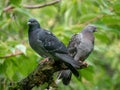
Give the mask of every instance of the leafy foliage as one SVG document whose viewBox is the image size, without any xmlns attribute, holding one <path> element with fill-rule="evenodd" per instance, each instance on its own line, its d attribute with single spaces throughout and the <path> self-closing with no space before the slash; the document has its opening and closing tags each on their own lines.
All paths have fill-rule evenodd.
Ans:
<svg viewBox="0 0 120 90">
<path fill-rule="evenodd" d="M 69 40 L 72 35 L 79 32 L 88 24 L 94 24 L 98 27 L 98 31 L 95 35 L 96 38 L 94 51 L 89 57 L 89 58 L 85 61 L 89 63 L 89 67 L 80 71 L 81 75 L 81 78 L 77 79 L 73 76 L 71 82 L 69 86 L 65 86 L 60 82 L 57 89 L 58 90 L 66 89 L 67 90 L 119 90 L 120 86 L 120 61 L 119 63 L 120 57 L 120 21 L 120 1 L 118 0 L 63 0 L 59 3 L 55 5 L 49 6 L 43 8 L 35 9 L 28 9 L 23 7 L 22 5 L 25 4 L 38 4 L 43 3 L 50 2 L 50 0 L 34 0 L 36 1 L 28 0 L 1 0 L 0 7 L 0 63 L 0 90 L 4 90 L 8 89 L 10 83 L 19 81 L 20 80 L 26 76 L 36 67 L 38 63 L 42 58 L 37 55 L 30 47 L 28 41 L 27 28 L 28 30 L 27 24 L 26 24 L 29 18 L 33 17 L 38 19 L 42 27 L 50 30 L 62 41 L 67 45 Z M 16 6 L 15 7 L 15 8 L 7 11 L 3 11 L 3 9 L 10 5 Z M 22 52 L 24 53 L 19 55 L 13 56 L 17 52 L 16 51 Z M 38 88 L 34 88 L 34 90 L 38 90 Z M 8 56 L 11 55 L 10 57 L 5 57 L 3 56 Z M 46 86 L 42 86 L 41 88 L 45 87 Z"/>
</svg>

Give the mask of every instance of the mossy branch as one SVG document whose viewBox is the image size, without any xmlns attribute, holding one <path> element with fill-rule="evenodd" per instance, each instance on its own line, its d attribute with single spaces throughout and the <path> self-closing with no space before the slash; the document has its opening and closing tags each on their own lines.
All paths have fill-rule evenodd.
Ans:
<svg viewBox="0 0 120 90">
<path fill-rule="evenodd" d="M 46 83 L 48 83 L 48 87 L 49 86 L 55 87 L 56 86 L 54 81 L 53 78 L 53 74 L 58 71 L 67 69 L 67 68 L 63 63 L 59 62 L 55 62 L 52 60 L 47 60 L 45 59 L 41 61 L 35 69 L 34 71 L 30 73 L 27 77 L 18 82 L 12 86 L 12 90 L 14 89 L 15 90 L 31 90 L 33 87 L 42 85 Z M 83 63 L 81 63 L 81 65 L 79 69 L 81 69 L 87 67 L 87 65 Z"/>
</svg>

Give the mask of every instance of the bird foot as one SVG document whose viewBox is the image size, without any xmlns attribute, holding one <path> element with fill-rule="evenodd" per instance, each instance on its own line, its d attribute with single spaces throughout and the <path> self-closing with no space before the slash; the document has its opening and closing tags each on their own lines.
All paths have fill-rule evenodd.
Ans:
<svg viewBox="0 0 120 90">
<path fill-rule="evenodd" d="M 79 61 L 81 64 L 81 68 L 83 68 L 88 67 L 88 63 L 86 62 Z"/>
<path fill-rule="evenodd" d="M 44 63 L 49 61 L 49 58 L 48 57 L 43 60 L 39 62 L 41 63 L 38 64 Z"/>
<path fill-rule="evenodd" d="M 82 62 L 84 66 L 88 67 L 88 63 L 86 62 Z"/>
<path fill-rule="evenodd" d="M 44 59 L 44 62 L 48 62 L 49 60 L 48 56 L 47 58 Z"/>
</svg>

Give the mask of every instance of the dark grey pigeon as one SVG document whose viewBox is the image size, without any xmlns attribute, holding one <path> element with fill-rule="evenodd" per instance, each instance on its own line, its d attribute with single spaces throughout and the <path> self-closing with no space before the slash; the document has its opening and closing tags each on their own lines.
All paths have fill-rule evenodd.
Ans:
<svg viewBox="0 0 120 90">
<path fill-rule="evenodd" d="M 82 62 L 86 59 L 93 50 L 94 46 L 94 34 L 92 33 L 96 32 L 96 26 L 92 25 L 89 25 L 85 27 L 80 33 L 76 34 L 73 36 L 72 37 L 71 41 L 70 41 L 68 46 L 69 52 L 72 57 L 74 57 L 74 60 Z M 62 81 L 64 85 L 68 85 L 71 79 L 72 73 L 70 70 L 64 70 L 62 71 L 61 71 L 58 77 L 59 79 L 62 78 Z"/>
<path fill-rule="evenodd" d="M 30 46 L 31 46 L 33 50 L 34 50 L 40 55 L 43 57 L 47 57 L 55 59 L 54 60 L 63 62 L 72 72 L 77 78 L 79 75 L 78 71 L 74 68 L 78 68 L 80 64 L 77 60 L 76 62 L 68 53 L 68 50 L 62 42 L 58 40 L 58 38 L 49 31 L 46 30 L 41 28 L 40 25 L 37 20 L 32 18 L 33 19 L 29 19 L 28 23 L 29 27 L 28 33 Z"/>
</svg>

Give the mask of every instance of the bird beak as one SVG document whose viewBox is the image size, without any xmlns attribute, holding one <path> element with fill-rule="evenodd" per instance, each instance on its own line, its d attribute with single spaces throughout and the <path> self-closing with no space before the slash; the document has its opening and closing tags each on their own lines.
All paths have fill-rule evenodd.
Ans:
<svg viewBox="0 0 120 90">
<path fill-rule="evenodd" d="M 26 23 L 29 25 L 32 23 L 30 22 Z"/>
</svg>

